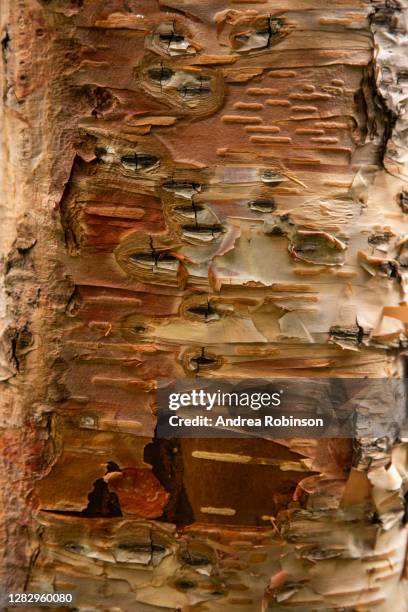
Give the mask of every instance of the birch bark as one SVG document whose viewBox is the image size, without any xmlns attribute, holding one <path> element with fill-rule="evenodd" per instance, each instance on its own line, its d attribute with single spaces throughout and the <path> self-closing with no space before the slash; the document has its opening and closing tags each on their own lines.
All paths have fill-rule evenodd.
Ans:
<svg viewBox="0 0 408 612">
<path fill-rule="evenodd" d="M 76 591 L 78 610 L 196 610 L 249 612 L 253 610 L 407 610 L 405 587 L 407 444 L 396 434 L 385 439 L 258 441 L 162 441 L 155 439 L 155 384 L 162 377 L 402 377 L 408 315 L 406 302 L 407 154 L 407 6 L 405 1 L 334 0 L 327 7 L 317 0 L 266 1 L 178 0 L 2 0 L 1 201 L 1 446 L 2 584 L 5 591 Z M 385 397 L 376 397 L 369 408 L 387 416 L 395 409 Z M 250 466 L 233 458 L 251 455 Z"/>
</svg>

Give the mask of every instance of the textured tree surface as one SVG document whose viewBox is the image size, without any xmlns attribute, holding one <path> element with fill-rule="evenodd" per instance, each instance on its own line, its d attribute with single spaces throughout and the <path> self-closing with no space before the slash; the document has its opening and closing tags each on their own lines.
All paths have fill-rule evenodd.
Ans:
<svg viewBox="0 0 408 612">
<path fill-rule="evenodd" d="M 346 610 L 407 611 L 405 583 L 405 498 L 408 474 L 408 447 L 396 432 L 382 439 L 328 440 L 158 440 L 155 435 L 155 388 L 160 378 L 351 377 L 402 377 L 408 310 L 406 303 L 408 172 L 406 101 L 408 94 L 408 3 L 404 0 L 150 0 L 2 0 L 2 171 L 0 207 L 2 268 L 1 391 L 1 509 L 2 591 L 77 592 L 76 610 L 157 612 L 168 610 L 221 612 Z M 394 405 L 381 395 L 360 408 L 392 420 Z"/>
</svg>

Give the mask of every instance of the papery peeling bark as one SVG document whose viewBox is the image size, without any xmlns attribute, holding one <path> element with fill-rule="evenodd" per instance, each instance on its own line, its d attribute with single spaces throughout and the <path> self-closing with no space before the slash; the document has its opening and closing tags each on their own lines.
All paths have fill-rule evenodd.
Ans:
<svg viewBox="0 0 408 612">
<path fill-rule="evenodd" d="M 219 0 L 2 1 L 2 250 L 3 310 L 1 377 L 3 590 L 76 591 L 78 610 L 324 610 L 407 610 L 405 585 L 407 444 L 398 438 L 342 440 L 198 440 L 160 441 L 155 438 L 155 387 L 158 379 L 184 377 L 397 377 L 402 375 L 407 323 L 405 242 L 408 209 L 406 104 L 407 68 L 407 2 L 401 1 L 335 0 L 326 7 L 316 0 L 225 2 Z M 369 408 L 386 417 L 394 408 L 383 398 L 373 398 Z"/>
</svg>

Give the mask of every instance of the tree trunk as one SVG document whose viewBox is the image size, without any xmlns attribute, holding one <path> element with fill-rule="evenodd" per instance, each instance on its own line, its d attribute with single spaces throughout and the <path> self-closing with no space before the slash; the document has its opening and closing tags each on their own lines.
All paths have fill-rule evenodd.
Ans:
<svg viewBox="0 0 408 612">
<path fill-rule="evenodd" d="M 225 611 L 407 610 L 405 585 L 407 445 L 398 431 L 381 438 L 268 440 L 206 439 L 160 440 L 156 434 L 155 389 L 160 379 L 203 378 L 401 378 L 408 320 L 405 231 L 408 211 L 407 120 L 404 111 L 408 80 L 406 0 L 293 0 L 287 4 L 274 0 L 2 0 L 2 178 L 1 185 L 2 321 L 1 394 L 2 498 L 2 592 L 76 592 L 73 609 L 150 612 L 169 610 Z M 396 408 L 384 395 L 356 408 L 392 421 Z"/>
</svg>

